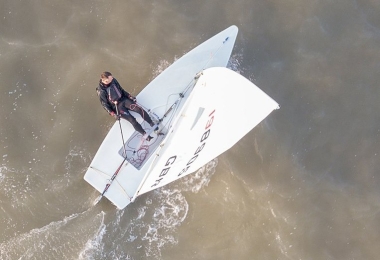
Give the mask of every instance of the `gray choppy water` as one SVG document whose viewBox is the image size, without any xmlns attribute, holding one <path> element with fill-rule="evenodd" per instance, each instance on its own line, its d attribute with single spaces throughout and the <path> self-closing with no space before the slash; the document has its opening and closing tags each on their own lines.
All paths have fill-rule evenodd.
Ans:
<svg viewBox="0 0 380 260">
<path fill-rule="evenodd" d="M 15 1 L 5 0 L 0 3 L 0 74 L 1 78 L 0 143 L 0 245 L 1 259 L 377 259 L 380 252 L 378 245 L 380 238 L 379 145 L 380 123 L 379 112 L 380 26 L 380 5 L 378 1 L 279 1 L 250 0 L 226 1 L 112 1 Z M 251 80 L 281 104 L 281 109 L 273 113 L 234 147 L 197 173 L 157 191 L 142 196 L 125 210 L 118 211 L 106 200 L 93 207 L 92 203 L 99 194 L 83 180 L 83 175 L 102 140 L 113 122 L 100 106 L 94 90 L 100 71 L 111 70 L 125 88 L 136 94 L 168 65 L 192 48 L 232 24 L 236 24 L 240 30 L 229 66 Z M 232 89 L 230 104 L 240 114 L 238 100 L 234 100 Z"/>
</svg>

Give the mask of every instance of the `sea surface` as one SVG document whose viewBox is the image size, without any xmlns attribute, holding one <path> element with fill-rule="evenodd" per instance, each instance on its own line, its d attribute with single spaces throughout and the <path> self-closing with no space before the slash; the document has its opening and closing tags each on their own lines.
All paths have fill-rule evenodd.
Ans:
<svg viewBox="0 0 380 260">
<path fill-rule="evenodd" d="M 380 0 L 234 0 L 164 0 L 160 1 L 132 0 L 123 1 L 75 0 L 0 0 L 0 259 L 166 259 L 303 259 L 379 259 L 380 249 Z M 119 211 L 106 199 L 93 206 L 99 193 L 83 180 L 84 173 L 114 121 L 102 108 L 95 91 L 101 71 L 111 71 L 125 89 L 136 95 L 163 70 L 191 49 L 231 25 L 239 26 L 239 34 L 228 66 L 251 80 L 281 105 L 281 109 L 275 111 L 231 149 L 195 173 L 155 191 L 143 195 L 125 209 Z M 240 109 L 232 87 L 230 98 L 225 103 L 238 113 L 247 113 Z"/>
</svg>

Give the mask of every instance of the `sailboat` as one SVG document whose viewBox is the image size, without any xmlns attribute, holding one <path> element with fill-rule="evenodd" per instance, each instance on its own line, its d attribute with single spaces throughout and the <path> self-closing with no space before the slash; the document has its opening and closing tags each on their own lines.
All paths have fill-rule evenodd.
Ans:
<svg viewBox="0 0 380 260">
<path fill-rule="evenodd" d="M 136 119 L 153 138 L 148 142 L 141 134 L 135 131 L 131 124 L 123 119 L 113 125 L 98 150 L 84 176 L 86 181 L 101 193 L 100 198 L 105 197 L 119 209 L 123 209 L 140 195 L 161 187 L 194 172 L 213 159 L 230 148 L 264 119 L 274 110 L 279 108 L 279 104 L 246 78 L 226 67 L 234 46 L 238 31 L 237 26 L 231 26 L 198 46 L 176 61 L 159 75 L 140 92 L 137 96 L 138 105 L 144 108 L 156 124 L 151 128 L 138 114 L 134 114 Z M 239 112 L 232 108 L 238 106 Z M 155 131 L 156 125 L 159 129 Z"/>
</svg>

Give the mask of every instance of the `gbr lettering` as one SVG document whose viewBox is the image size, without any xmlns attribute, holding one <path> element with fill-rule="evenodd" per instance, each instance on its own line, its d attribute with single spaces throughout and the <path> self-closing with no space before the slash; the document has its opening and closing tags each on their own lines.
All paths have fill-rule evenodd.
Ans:
<svg viewBox="0 0 380 260">
<path fill-rule="evenodd" d="M 167 161 L 165 165 L 165 169 L 164 167 L 159 175 L 160 178 L 154 181 L 156 182 L 150 187 L 154 187 L 158 185 L 164 177 L 169 171 L 171 166 L 175 161 L 177 157 L 178 156 L 174 156 L 170 157 Z"/>
<path fill-rule="evenodd" d="M 211 127 L 213 123 L 214 119 L 215 110 L 213 110 L 209 115 L 205 128 L 205 132 L 202 135 L 200 139 L 199 145 L 195 151 L 192 157 L 178 175 L 178 177 L 180 177 L 185 173 L 186 173 L 191 166 L 196 160 L 204 148 L 206 144 L 206 140 L 209 138 L 211 131 Z M 165 164 L 165 167 L 164 167 L 159 175 L 159 178 L 155 180 L 155 183 L 151 186 L 152 188 L 156 186 L 161 182 L 165 175 L 167 175 L 171 167 L 171 166 L 175 161 L 177 157 L 178 156 L 174 155 L 169 158 Z"/>
</svg>

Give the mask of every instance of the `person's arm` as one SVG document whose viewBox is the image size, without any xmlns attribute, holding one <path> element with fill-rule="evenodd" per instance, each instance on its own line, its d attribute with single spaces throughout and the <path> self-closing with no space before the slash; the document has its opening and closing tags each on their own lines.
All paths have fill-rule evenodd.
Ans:
<svg viewBox="0 0 380 260">
<path fill-rule="evenodd" d="M 112 116 L 116 115 L 112 105 L 109 101 L 105 92 L 106 91 L 100 91 L 98 88 L 97 91 L 99 98 L 101 104 L 106 111 Z"/>
<path fill-rule="evenodd" d="M 123 95 L 124 96 L 131 100 L 136 101 L 136 98 L 130 94 L 130 93 L 123 89 L 116 79 L 114 77 L 114 79 L 116 83 L 116 85 L 119 89 L 120 90 L 122 91 Z"/>
</svg>

